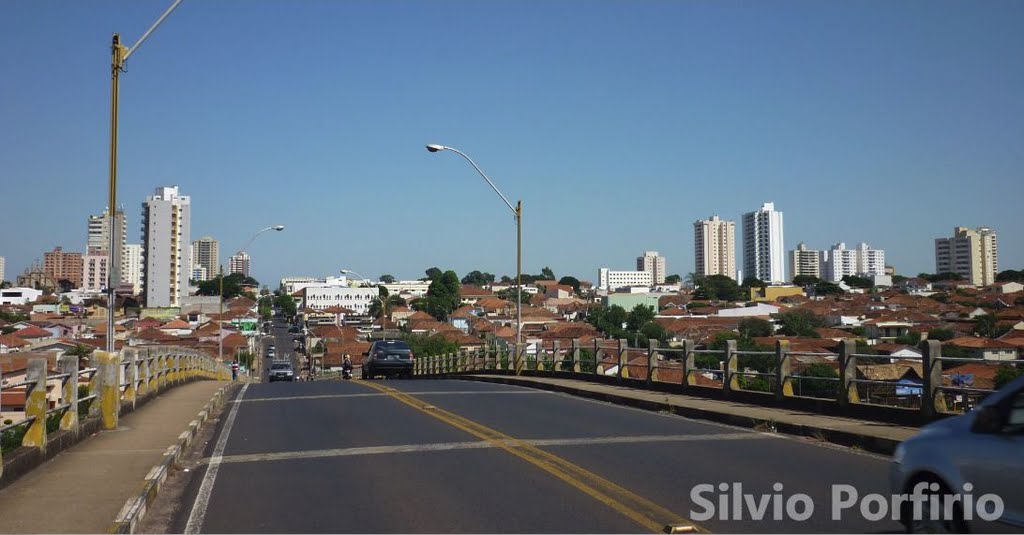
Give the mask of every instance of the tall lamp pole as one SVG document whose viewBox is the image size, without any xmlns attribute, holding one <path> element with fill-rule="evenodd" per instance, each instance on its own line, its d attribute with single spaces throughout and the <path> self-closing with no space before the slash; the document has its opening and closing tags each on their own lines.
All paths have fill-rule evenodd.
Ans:
<svg viewBox="0 0 1024 535">
<path fill-rule="evenodd" d="M 108 202 L 108 241 L 107 274 L 108 319 L 107 324 L 107 352 L 115 352 L 114 333 L 114 319 L 116 295 L 116 286 L 121 282 L 115 279 L 115 261 L 114 254 L 116 242 L 117 182 L 118 109 L 119 101 L 119 75 L 124 69 L 127 60 L 149 36 L 170 14 L 182 1 L 176 0 L 147 30 L 132 47 L 128 48 L 120 43 L 119 34 L 114 33 L 112 39 L 112 51 L 111 74 L 112 78 L 111 95 L 110 162 L 109 167 Z M 120 270 L 116 270 L 116 274 L 120 276 Z"/>
<path fill-rule="evenodd" d="M 470 163 L 485 180 L 488 184 L 501 198 L 513 213 L 517 229 L 517 258 L 516 265 L 517 303 L 517 318 L 516 341 L 517 346 L 522 343 L 522 323 L 521 312 L 522 308 L 521 303 L 522 292 L 521 275 L 521 236 L 522 202 L 518 200 L 514 207 L 476 163 L 467 155 L 461 151 L 455 148 L 437 144 L 427 144 L 426 148 L 429 152 L 433 153 L 441 151 L 451 151 L 461 156 Z"/>
<path fill-rule="evenodd" d="M 218 335 L 218 361 L 223 362 L 223 324 L 224 302 L 224 286 L 223 288 L 224 275 L 223 262 L 219 266 L 219 291 L 220 311 L 218 320 L 219 324 Z M 243 252 L 248 249 L 255 239 L 260 235 L 271 230 L 278 231 L 283 231 L 285 227 L 281 224 L 264 228 L 254 233 L 246 244 L 244 249 L 239 250 Z"/>
</svg>

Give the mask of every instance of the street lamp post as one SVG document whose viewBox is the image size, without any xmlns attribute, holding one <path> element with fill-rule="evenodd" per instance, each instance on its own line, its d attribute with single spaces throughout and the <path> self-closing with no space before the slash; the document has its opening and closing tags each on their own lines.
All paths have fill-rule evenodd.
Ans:
<svg viewBox="0 0 1024 535">
<path fill-rule="evenodd" d="M 108 237 L 107 278 L 106 282 L 108 298 L 107 343 L 107 352 L 115 352 L 114 335 L 114 319 L 116 295 L 116 286 L 120 281 L 114 279 L 115 271 L 120 275 L 120 270 L 114 270 L 115 261 L 114 254 L 116 242 L 117 180 L 118 117 L 119 99 L 119 75 L 124 69 L 127 60 L 149 36 L 168 16 L 180 4 L 181 0 L 176 0 L 139 39 L 132 47 L 128 48 L 120 43 L 119 34 L 114 33 L 112 39 L 111 84 L 110 146 L 109 159 L 108 210 Z"/>
<path fill-rule="evenodd" d="M 386 311 L 387 307 L 385 301 L 380 297 L 379 290 L 375 295 L 376 299 L 381 303 L 381 309 L 382 335 L 384 340 L 386 340 Z M 354 270 L 346 269 L 341 269 L 340 273 L 344 275 L 351 274 L 356 275 L 362 282 L 366 283 L 368 287 L 374 287 L 370 281 Z M 371 325 L 371 333 L 372 331 L 372 323 Z"/>
<path fill-rule="evenodd" d="M 518 351 L 522 340 L 522 319 L 521 315 L 522 307 L 521 302 L 522 294 L 521 271 L 521 236 L 522 202 L 518 200 L 514 207 L 476 163 L 466 154 L 455 148 L 437 144 L 427 144 L 426 149 L 432 153 L 443 151 L 451 151 L 461 156 L 471 164 L 474 168 L 485 180 L 492 189 L 498 194 L 514 215 L 517 231 L 516 252 L 517 256 L 516 267 L 517 302 L 516 360 L 519 356 Z M 520 371 L 516 364 L 516 374 Z"/>
<path fill-rule="evenodd" d="M 219 264 L 219 291 L 220 311 L 218 319 L 219 324 L 218 335 L 218 361 L 223 362 L 223 324 L 224 302 L 224 286 L 223 288 L 224 274 L 223 263 Z M 241 251 L 246 251 L 256 238 L 260 235 L 271 230 L 278 231 L 283 231 L 285 227 L 281 224 L 264 228 L 254 233 Z"/>
</svg>

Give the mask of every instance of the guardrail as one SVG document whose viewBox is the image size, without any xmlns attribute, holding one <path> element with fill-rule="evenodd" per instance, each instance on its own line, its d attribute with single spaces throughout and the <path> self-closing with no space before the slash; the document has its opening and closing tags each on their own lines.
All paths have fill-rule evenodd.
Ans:
<svg viewBox="0 0 1024 535">
<path fill-rule="evenodd" d="M 64 355 L 57 360 L 57 373 L 49 373 L 50 358 L 42 357 L 28 359 L 24 381 L 4 385 L 0 376 L 0 395 L 5 391 L 25 391 L 24 420 L 0 426 L 0 436 L 9 450 L 19 447 L 33 448 L 45 457 L 50 434 L 64 431 L 77 439 L 86 420 L 97 420 L 101 429 L 116 429 L 120 414 L 126 414 L 170 387 L 198 379 L 230 380 L 230 371 L 224 364 L 193 349 L 165 346 L 146 348 L 129 348 L 113 353 L 95 351 L 90 359 L 97 366 L 80 369 L 78 356 Z M 48 387 L 60 387 L 55 405 L 50 407 L 51 398 L 48 394 Z M 3 447 L 0 447 L 0 479 L 3 475 Z M 88 394 L 80 396 L 80 388 L 87 390 Z"/>
<path fill-rule="evenodd" d="M 615 382 L 627 386 L 644 387 L 728 399 L 815 408 L 824 412 L 848 413 L 901 421 L 926 421 L 968 409 L 993 390 L 943 383 L 944 362 L 1002 365 L 1014 363 L 971 358 L 943 357 L 940 343 L 932 340 L 920 343 L 921 357 L 909 357 L 857 353 L 853 340 L 839 342 L 838 353 L 794 352 L 786 340 L 778 340 L 773 351 L 738 351 L 736 340 L 728 340 L 725 349 L 696 349 L 692 340 L 685 340 L 676 347 L 660 347 L 656 340 L 651 340 L 647 348 L 629 348 L 627 340 L 595 340 L 592 346 L 583 346 L 577 338 L 547 342 L 528 355 L 525 344 L 513 345 L 418 358 L 414 364 L 414 377 L 441 377 L 466 373 L 490 372 L 520 375 L 546 375 Z M 885 379 L 872 378 L 877 370 L 871 368 L 880 359 L 891 370 L 904 370 L 899 376 Z M 796 362 L 801 357 L 818 357 L 816 364 L 824 364 L 808 375 L 809 365 Z M 914 368 L 919 380 L 905 380 L 905 368 Z"/>
</svg>

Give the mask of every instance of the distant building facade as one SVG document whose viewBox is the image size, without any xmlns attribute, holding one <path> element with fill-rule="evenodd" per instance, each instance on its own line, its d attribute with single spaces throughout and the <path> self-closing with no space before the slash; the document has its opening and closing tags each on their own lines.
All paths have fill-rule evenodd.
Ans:
<svg viewBox="0 0 1024 535">
<path fill-rule="evenodd" d="M 744 276 L 748 277 L 752 276 L 767 283 L 784 283 L 786 275 L 783 224 L 783 213 L 775 210 L 774 203 L 766 202 L 759 210 L 746 213 L 742 216 L 743 226 Z"/>
<path fill-rule="evenodd" d="M 73 288 L 80 288 L 82 284 L 82 277 L 83 261 L 81 253 L 73 252 L 64 252 L 61 247 L 56 247 L 53 251 L 44 253 L 44 261 L 43 270 L 45 274 L 58 284 L 60 280 L 67 280 L 71 282 Z"/>
<path fill-rule="evenodd" d="M 99 215 L 89 215 L 88 218 L 86 255 L 94 255 L 107 254 L 110 247 L 110 218 L 109 207 Z M 123 270 L 126 241 L 126 221 L 123 209 L 119 209 L 115 211 L 113 224 L 114 234 L 113 266 L 110 275 L 115 285 L 123 280 Z M 107 284 L 105 280 L 102 286 L 106 288 Z"/>
<path fill-rule="evenodd" d="M 122 266 L 121 279 L 122 283 L 132 286 L 132 295 L 139 295 L 142 285 L 141 281 L 142 261 L 143 257 L 141 244 L 125 244 Z"/>
<path fill-rule="evenodd" d="M 84 255 L 83 260 L 82 283 L 81 288 L 85 290 L 96 291 L 107 289 L 108 265 L 108 256 L 106 250 L 96 250 Z"/>
<path fill-rule="evenodd" d="M 695 265 L 694 274 L 700 277 L 705 277 L 713 275 L 723 275 L 733 279 L 737 279 L 736 266 L 735 243 L 735 222 L 721 219 L 716 215 L 709 219 L 694 221 Z"/>
<path fill-rule="evenodd" d="M 219 242 L 211 237 L 206 236 L 192 242 L 191 250 L 191 254 L 193 273 L 193 279 L 199 281 L 204 281 L 215 277 L 218 270 L 217 267 L 219 263 Z M 196 268 L 203 268 L 201 278 L 196 278 Z"/>
<path fill-rule="evenodd" d="M 614 290 L 620 288 L 635 286 L 642 286 L 649 287 L 653 285 L 653 277 L 652 273 L 644 271 L 617 271 L 606 268 L 599 268 L 598 281 L 599 279 L 599 288 L 603 290 Z"/>
<path fill-rule="evenodd" d="M 250 276 L 250 271 L 251 259 L 247 252 L 240 251 L 230 257 L 228 274 L 241 274 L 247 277 Z"/>
<path fill-rule="evenodd" d="M 953 237 L 935 239 L 935 255 L 936 273 L 957 273 L 975 285 L 983 286 L 993 284 L 998 270 L 997 244 L 995 231 L 987 227 L 973 229 L 965 227 L 955 227 Z"/>
<path fill-rule="evenodd" d="M 191 256 L 189 251 L 191 202 L 189 196 L 181 195 L 177 186 L 157 188 L 154 195 L 148 197 L 143 205 L 143 255 L 142 290 L 146 307 L 180 307 L 180 299 L 188 294 Z"/>
<path fill-rule="evenodd" d="M 802 241 L 796 249 L 790 252 L 789 273 L 791 282 L 796 276 L 811 276 L 821 278 L 821 251 L 808 249 Z"/>
<path fill-rule="evenodd" d="M 636 270 L 651 273 L 653 284 L 664 284 L 666 276 L 666 261 L 665 257 L 660 255 L 657 251 L 645 251 L 642 256 L 636 258 Z"/>
</svg>

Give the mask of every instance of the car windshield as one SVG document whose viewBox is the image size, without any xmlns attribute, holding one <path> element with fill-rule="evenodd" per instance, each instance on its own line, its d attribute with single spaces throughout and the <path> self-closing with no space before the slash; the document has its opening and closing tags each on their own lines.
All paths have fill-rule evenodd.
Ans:
<svg viewBox="0 0 1024 535">
<path fill-rule="evenodd" d="M 291 366 L 287 364 L 276 364 L 272 365 L 272 370 L 286 370 L 291 368 Z"/>
</svg>

